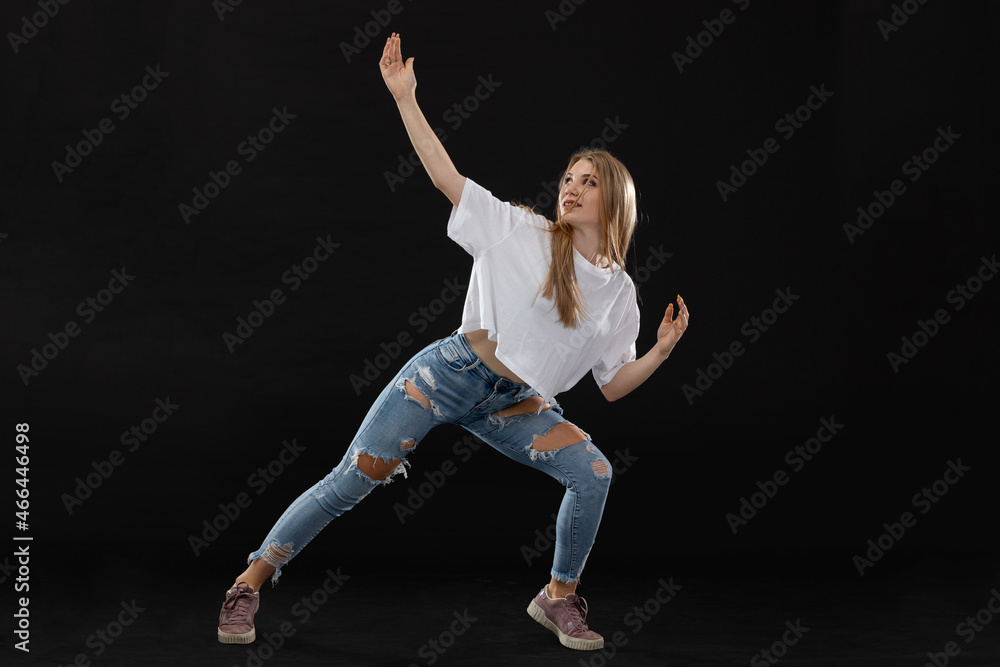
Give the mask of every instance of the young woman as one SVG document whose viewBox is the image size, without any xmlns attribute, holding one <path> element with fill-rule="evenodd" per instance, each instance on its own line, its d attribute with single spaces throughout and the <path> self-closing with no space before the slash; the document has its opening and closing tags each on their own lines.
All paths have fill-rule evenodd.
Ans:
<svg viewBox="0 0 1000 667">
<path fill-rule="evenodd" d="M 416 103 L 413 58 L 403 62 L 398 34 L 386 41 L 379 69 L 394 98 L 411 141 L 434 184 L 453 204 L 446 233 L 475 258 L 460 328 L 451 336 L 431 343 L 412 358 L 378 396 L 339 465 L 286 509 L 227 593 L 218 624 L 220 643 L 252 643 L 260 587 L 269 578 L 276 584 L 282 567 L 328 524 L 398 472 L 406 475 L 405 459 L 432 427 L 446 422 L 461 425 L 505 455 L 554 477 L 567 488 L 557 516 L 557 535 L 551 578 L 529 605 L 528 613 L 572 649 L 593 650 L 604 647 L 603 638 L 586 625 L 587 606 L 574 592 L 598 530 L 611 478 L 611 465 L 585 432 L 565 419 L 554 397 L 591 371 L 606 399 L 614 402 L 643 383 L 668 356 L 688 326 L 689 312 L 681 297 L 676 320 L 669 304 L 652 349 L 638 360 L 634 349 L 640 323 L 634 285 L 623 268 L 637 217 L 634 186 L 628 170 L 605 150 L 581 150 L 569 158 L 554 223 L 524 207 L 507 204 L 458 172 Z"/>
</svg>

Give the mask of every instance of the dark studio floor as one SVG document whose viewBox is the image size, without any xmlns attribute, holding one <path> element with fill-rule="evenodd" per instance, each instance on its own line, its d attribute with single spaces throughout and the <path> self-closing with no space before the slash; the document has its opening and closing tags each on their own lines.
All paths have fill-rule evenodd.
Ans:
<svg viewBox="0 0 1000 667">
<path fill-rule="evenodd" d="M 37 598 L 53 601 L 35 606 L 30 658 L 16 653 L 16 664 L 77 665 L 350 665 L 365 666 L 456 665 L 631 665 L 823 665 L 920 666 L 931 663 L 927 652 L 938 654 L 938 666 L 976 667 L 1000 664 L 1000 626 L 986 606 L 1000 586 L 1000 570 L 989 558 L 945 556 L 897 559 L 897 567 L 863 579 L 845 570 L 843 576 L 821 579 L 808 576 L 810 557 L 782 556 L 738 566 L 701 559 L 660 568 L 650 565 L 587 581 L 580 591 L 591 606 L 589 622 L 607 640 L 604 651 L 583 652 L 567 650 L 524 612 L 528 602 L 543 582 L 518 574 L 395 573 L 359 563 L 325 566 L 318 558 L 300 563 L 291 577 L 287 568 L 278 587 L 265 586 L 257 622 L 257 641 L 249 645 L 220 645 L 216 639 L 216 621 L 226 585 L 194 570 L 170 581 L 156 580 L 142 564 L 116 564 L 117 586 L 92 583 L 55 594 L 49 586 Z M 977 633 L 959 624 L 978 613 L 983 624 Z M 943 653 L 953 640 L 953 658 Z M 104 627 L 109 644 L 95 632 Z"/>
</svg>

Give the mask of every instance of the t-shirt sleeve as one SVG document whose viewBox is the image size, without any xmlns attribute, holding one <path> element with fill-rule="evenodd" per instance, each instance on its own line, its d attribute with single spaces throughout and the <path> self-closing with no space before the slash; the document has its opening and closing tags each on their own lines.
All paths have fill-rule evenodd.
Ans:
<svg viewBox="0 0 1000 667">
<path fill-rule="evenodd" d="M 622 366 L 636 359 L 636 347 L 635 342 L 639 332 L 639 312 L 633 287 L 621 309 L 622 315 L 615 332 L 607 344 L 604 354 L 592 369 L 593 375 L 599 387 L 602 387 L 611 381 Z"/>
<path fill-rule="evenodd" d="M 527 223 L 537 225 L 541 217 L 526 210 L 494 197 L 492 193 L 467 177 L 458 206 L 452 208 L 447 227 L 447 234 L 473 256 L 477 257 L 512 233 L 518 224 Z"/>
</svg>

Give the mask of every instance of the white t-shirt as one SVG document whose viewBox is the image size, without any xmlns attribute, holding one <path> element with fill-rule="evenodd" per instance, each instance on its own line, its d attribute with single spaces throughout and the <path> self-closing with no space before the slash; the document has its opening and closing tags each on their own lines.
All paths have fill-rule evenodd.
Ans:
<svg viewBox="0 0 1000 667">
<path fill-rule="evenodd" d="M 598 268 L 574 250 L 576 275 L 586 312 L 579 328 L 569 329 L 560 324 L 553 300 L 536 295 L 545 279 L 551 259 L 551 233 L 544 217 L 493 197 L 492 193 L 467 177 L 459 204 L 451 210 L 446 233 L 472 255 L 474 261 L 459 334 L 486 329 L 490 340 L 497 342 L 496 357 L 549 402 L 560 392 L 571 389 L 590 369 L 599 386 L 609 383 L 620 367 L 636 358 L 635 342 L 639 329 L 639 315 L 634 284 L 628 274 L 616 266 L 615 270 Z"/>
</svg>

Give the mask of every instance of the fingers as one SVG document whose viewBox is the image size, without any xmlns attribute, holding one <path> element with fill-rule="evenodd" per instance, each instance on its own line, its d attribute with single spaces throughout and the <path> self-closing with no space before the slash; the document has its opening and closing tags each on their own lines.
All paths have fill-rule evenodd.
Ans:
<svg viewBox="0 0 1000 667">
<path fill-rule="evenodd" d="M 400 39 L 397 33 L 393 33 L 386 41 L 380 63 L 384 67 L 392 67 L 398 63 L 403 66 L 400 47 Z"/>
<path fill-rule="evenodd" d="M 688 324 L 689 318 L 689 312 L 685 302 L 678 294 L 677 298 L 679 306 L 679 312 L 677 320 L 680 320 L 682 330 L 686 329 Z"/>
<path fill-rule="evenodd" d="M 676 318 L 674 318 L 674 306 L 672 303 L 667 306 L 660 330 L 664 335 L 668 332 L 670 327 L 674 327 L 678 335 L 682 334 L 687 329 L 689 321 L 690 314 L 686 304 L 678 294 L 677 301 L 679 305 Z"/>
<path fill-rule="evenodd" d="M 380 61 L 380 66 L 385 70 L 383 74 L 388 74 L 389 70 L 392 66 L 391 62 L 392 58 L 391 53 L 392 48 L 390 38 L 387 39 Z"/>
<path fill-rule="evenodd" d="M 663 322 L 668 325 L 679 324 L 682 329 L 686 329 L 690 315 L 686 304 L 678 294 L 677 298 L 679 306 L 676 319 L 674 316 L 674 307 L 672 303 L 667 306 Z"/>
</svg>

